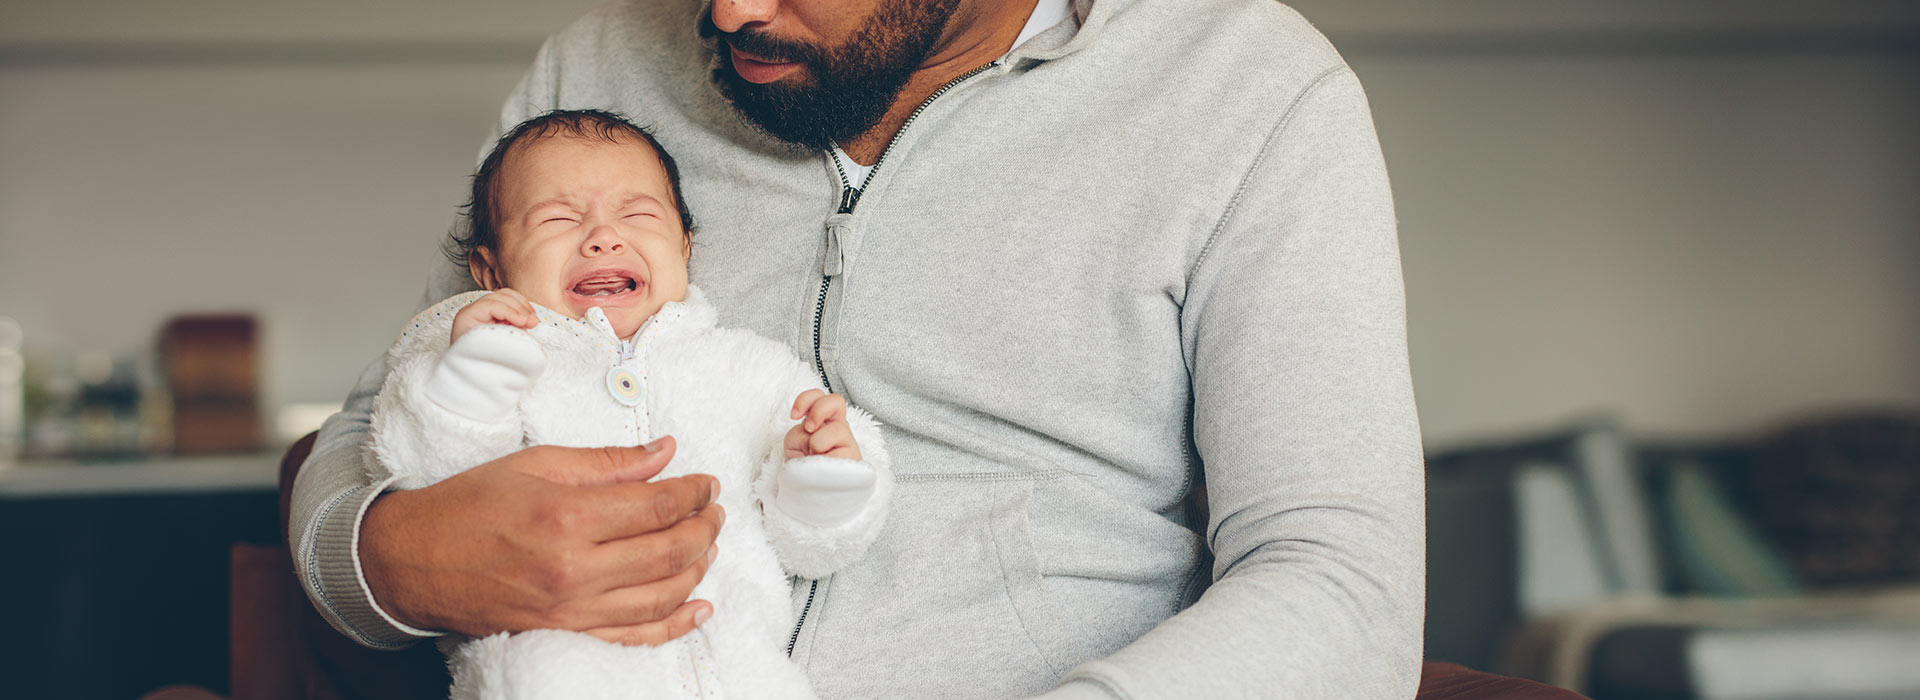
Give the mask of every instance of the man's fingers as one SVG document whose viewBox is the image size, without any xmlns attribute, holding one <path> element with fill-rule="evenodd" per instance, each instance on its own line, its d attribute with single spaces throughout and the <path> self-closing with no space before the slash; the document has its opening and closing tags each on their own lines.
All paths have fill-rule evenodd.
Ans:
<svg viewBox="0 0 1920 700">
<path fill-rule="evenodd" d="M 658 646 L 689 633 L 711 616 L 713 609 L 712 603 L 701 600 L 692 600 L 683 604 L 665 619 L 656 622 L 627 626 L 603 627 L 586 630 L 586 633 L 610 642 L 631 646 Z"/>
<path fill-rule="evenodd" d="M 604 455 L 610 458 L 607 473 L 614 483 L 644 482 L 655 477 L 671 460 L 677 448 L 677 442 L 670 436 L 664 436 L 646 444 L 635 447 L 622 447 L 606 448 Z M 717 492 L 717 483 L 713 486 Z"/>
<path fill-rule="evenodd" d="M 639 580 L 627 570 L 611 570 L 612 574 L 628 580 L 594 595 L 577 599 L 566 604 L 552 623 L 565 628 L 582 628 L 598 626 L 622 626 L 663 620 L 689 598 L 718 556 L 718 547 L 711 547 L 692 564 L 677 573 L 652 580 Z M 617 562 L 620 557 L 611 557 L 605 563 Z"/>
<path fill-rule="evenodd" d="M 827 395 L 824 391 L 817 389 L 809 389 L 798 396 L 790 413 L 790 418 L 796 420 L 807 414 L 810 407 L 820 398 Z"/>
<path fill-rule="evenodd" d="M 693 527 L 704 529 L 702 546 L 686 555 L 689 561 L 715 539 L 724 512 L 715 502 L 719 487 L 717 481 L 711 475 L 695 474 L 652 482 L 615 484 L 582 490 L 570 505 L 579 507 L 585 516 L 580 519 L 581 535 L 603 543 L 671 530 L 693 520 L 702 520 Z"/>
<path fill-rule="evenodd" d="M 427 488 L 386 494 L 369 509 L 361 529 L 360 554 L 369 585 L 395 616 L 415 626 L 482 635 L 505 629 L 632 627 L 602 636 L 622 640 L 667 639 L 693 628 L 693 620 L 681 606 L 705 575 L 725 513 L 713 502 L 719 483 L 706 474 L 649 482 L 615 482 L 621 478 L 649 478 L 671 457 L 671 440 L 654 451 L 539 447 L 526 449 L 465 471 Z M 635 542 L 603 550 L 602 544 L 625 537 Z M 616 591 L 608 608 L 597 604 Z"/>
<path fill-rule="evenodd" d="M 644 482 L 656 476 L 671 461 L 677 446 L 672 436 L 665 436 L 645 445 L 634 447 L 571 448 L 547 446 L 528 448 L 528 452 L 539 451 L 532 472 L 543 479 L 570 486 L 592 486 L 622 483 Z"/>
<path fill-rule="evenodd" d="M 717 553 L 714 542 L 725 518 L 724 508 L 716 504 L 702 509 L 697 513 L 660 530 L 640 535 L 603 541 L 592 550 L 590 576 L 601 577 L 607 589 L 641 585 L 692 572 L 692 577 L 681 597 L 703 576 L 708 565 Z"/>
</svg>

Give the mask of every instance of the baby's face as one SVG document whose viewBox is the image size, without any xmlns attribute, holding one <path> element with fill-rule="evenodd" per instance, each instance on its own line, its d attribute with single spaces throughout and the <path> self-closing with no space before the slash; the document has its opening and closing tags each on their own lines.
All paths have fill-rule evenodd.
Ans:
<svg viewBox="0 0 1920 700">
<path fill-rule="evenodd" d="M 510 286 L 534 302 L 577 319 L 592 307 L 601 307 L 622 339 L 630 336 L 667 302 L 684 300 L 687 288 L 688 241 L 673 201 L 668 175 L 650 146 L 637 139 L 611 143 L 559 135 L 519 144 L 502 163 L 498 203 L 498 250 L 478 249 L 483 260 L 474 264 L 475 279 L 490 290 Z"/>
</svg>

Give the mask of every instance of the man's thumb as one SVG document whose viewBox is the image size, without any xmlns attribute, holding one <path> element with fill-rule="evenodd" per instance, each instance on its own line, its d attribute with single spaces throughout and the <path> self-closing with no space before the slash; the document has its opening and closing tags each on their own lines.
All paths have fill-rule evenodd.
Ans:
<svg viewBox="0 0 1920 700">
<path fill-rule="evenodd" d="M 608 460 L 597 476 L 606 483 L 646 482 L 660 473 L 670 463 L 676 448 L 676 441 L 670 436 L 664 436 L 642 446 L 603 448 Z"/>
</svg>

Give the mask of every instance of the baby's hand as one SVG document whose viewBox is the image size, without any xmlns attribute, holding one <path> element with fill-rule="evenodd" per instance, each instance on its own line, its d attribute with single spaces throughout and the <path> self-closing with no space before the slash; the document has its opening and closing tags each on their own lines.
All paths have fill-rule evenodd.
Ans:
<svg viewBox="0 0 1920 700">
<path fill-rule="evenodd" d="M 859 461 L 861 455 L 846 418 L 847 406 L 842 396 L 813 389 L 798 395 L 789 417 L 802 420 L 787 433 L 784 443 L 786 458 L 790 460 L 807 456 L 820 455 Z"/>
<path fill-rule="evenodd" d="M 456 341 L 474 327 L 485 324 L 503 324 L 530 330 L 538 323 L 537 315 L 530 301 L 520 293 L 509 288 L 502 288 L 463 307 L 455 316 L 452 325 L 450 342 Z"/>
</svg>

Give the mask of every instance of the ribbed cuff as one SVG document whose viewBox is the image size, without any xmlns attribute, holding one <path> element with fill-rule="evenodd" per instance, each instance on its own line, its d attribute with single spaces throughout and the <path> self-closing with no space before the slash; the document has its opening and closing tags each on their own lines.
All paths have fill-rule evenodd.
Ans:
<svg viewBox="0 0 1920 700">
<path fill-rule="evenodd" d="M 318 597 L 319 609 L 334 627 L 360 644 L 373 648 L 392 649 L 408 646 L 419 640 L 441 636 L 445 633 L 418 629 L 398 621 L 376 604 L 366 583 L 357 550 L 360 525 L 369 506 L 394 483 L 397 477 L 390 477 L 372 485 L 348 491 L 318 516 L 307 568 Z"/>
</svg>

